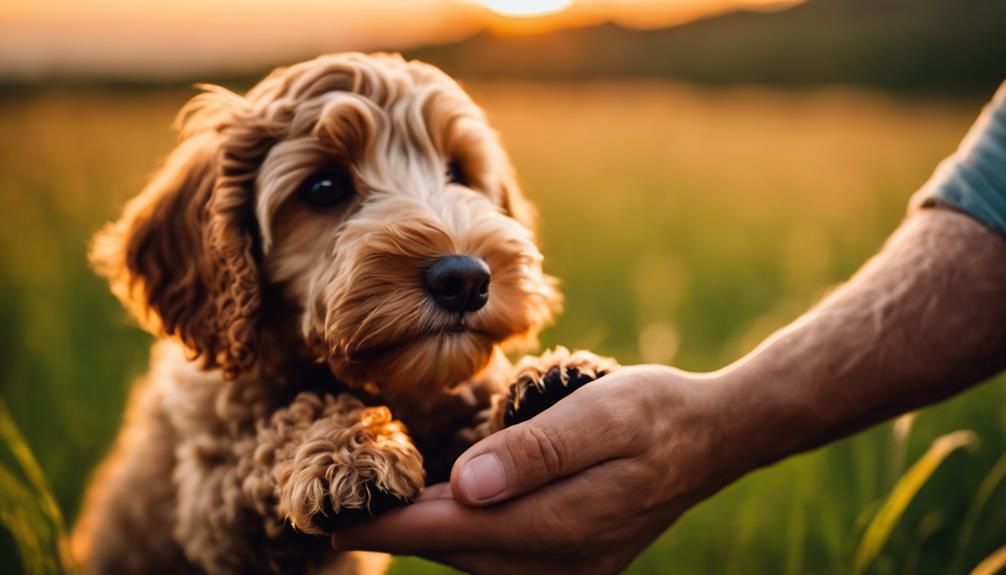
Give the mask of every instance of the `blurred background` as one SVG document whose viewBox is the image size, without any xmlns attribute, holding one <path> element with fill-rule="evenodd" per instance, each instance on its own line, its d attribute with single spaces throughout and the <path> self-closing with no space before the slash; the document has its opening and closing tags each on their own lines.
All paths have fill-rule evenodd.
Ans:
<svg viewBox="0 0 1006 575">
<path fill-rule="evenodd" d="M 956 144 L 1006 74 L 1006 3 L 999 0 L 408 0 L 130 0 L 6 0 L 0 9 L 0 265 L 0 484 L 0 572 L 59 573 L 62 524 L 73 525 L 87 478 L 115 435 L 130 383 L 145 371 L 150 338 L 136 328 L 84 261 L 88 236 L 118 213 L 176 141 L 170 123 L 199 80 L 245 90 L 271 68 L 335 50 L 394 50 L 438 64 L 463 82 L 503 134 L 527 192 L 540 206 L 546 269 L 563 280 L 567 309 L 542 343 L 585 347 L 627 362 L 661 362 L 692 370 L 719 369 L 799 314 L 874 252 L 903 216 L 907 200 Z M 629 573 L 968 573 L 1006 543 L 1006 382 L 1001 378 L 954 400 L 751 475 L 688 514 L 632 564 Z M 447 569 L 404 557 L 392 566 L 396 573 L 447 573 Z"/>
</svg>

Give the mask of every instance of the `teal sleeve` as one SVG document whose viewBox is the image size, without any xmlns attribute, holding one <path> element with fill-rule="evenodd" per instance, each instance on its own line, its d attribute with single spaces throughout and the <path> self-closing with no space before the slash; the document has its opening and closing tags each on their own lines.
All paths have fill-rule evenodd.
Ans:
<svg viewBox="0 0 1006 575">
<path fill-rule="evenodd" d="M 957 152 L 942 162 L 926 185 L 919 192 L 916 199 L 923 204 L 942 202 L 970 215 L 1006 239 L 1006 82 L 1004 82 L 962 142 Z"/>
</svg>

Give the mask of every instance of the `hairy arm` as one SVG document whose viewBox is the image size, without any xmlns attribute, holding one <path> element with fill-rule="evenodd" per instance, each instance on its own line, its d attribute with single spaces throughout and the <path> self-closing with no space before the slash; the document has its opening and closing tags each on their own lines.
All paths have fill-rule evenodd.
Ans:
<svg viewBox="0 0 1006 575">
<path fill-rule="evenodd" d="M 728 437 L 744 438 L 744 449 L 735 454 L 746 468 L 761 466 L 800 451 L 810 449 L 895 415 L 945 398 L 996 373 L 1006 365 L 1006 242 L 971 218 L 947 209 L 924 209 L 909 217 L 883 248 L 855 276 L 795 322 L 773 335 L 751 354 L 719 373 L 718 395 L 725 409 L 720 421 Z"/>
</svg>

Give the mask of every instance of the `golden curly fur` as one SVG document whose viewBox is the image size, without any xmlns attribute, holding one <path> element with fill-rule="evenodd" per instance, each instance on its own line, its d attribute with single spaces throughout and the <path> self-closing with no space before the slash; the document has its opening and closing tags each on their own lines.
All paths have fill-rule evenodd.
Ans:
<svg viewBox="0 0 1006 575">
<path fill-rule="evenodd" d="M 229 573 L 381 570 L 382 560 L 363 554 L 334 555 L 318 534 L 334 530 L 340 521 L 380 510 L 382 503 L 415 499 L 427 480 L 444 480 L 454 458 L 473 441 L 499 426 L 498 396 L 514 373 L 500 346 L 533 339 L 560 305 L 553 279 L 544 274 L 532 230 L 533 212 L 516 185 L 511 163 L 482 112 L 455 82 L 436 68 L 395 55 L 330 54 L 274 72 L 243 96 L 209 85 L 180 114 L 183 139 L 148 185 L 93 241 L 91 258 L 116 295 L 147 330 L 162 337 L 153 350 L 151 371 L 134 391 L 120 438 L 91 485 L 73 541 L 92 573 Z M 436 307 L 419 280 L 432 261 L 453 253 L 481 257 L 492 271 L 491 290 L 486 307 L 459 315 Z M 312 174 L 339 165 L 351 176 L 354 195 L 330 210 L 304 203 L 297 191 Z M 449 178 L 451 164 L 464 175 L 463 182 Z"/>
</svg>

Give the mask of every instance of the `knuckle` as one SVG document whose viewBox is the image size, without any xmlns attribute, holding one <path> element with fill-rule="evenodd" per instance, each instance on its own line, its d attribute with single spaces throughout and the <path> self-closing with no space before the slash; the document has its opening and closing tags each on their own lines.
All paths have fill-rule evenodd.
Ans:
<svg viewBox="0 0 1006 575">
<path fill-rule="evenodd" d="M 521 479 L 530 482 L 546 481 L 561 474 L 565 458 L 559 441 L 545 429 L 536 425 L 522 426 L 516 437 L 514 453 L 514 458 L 518 463 L 518 473 L 523 472 Z"/>
<path fill-rule="evenodd" d="M 609 390 L 603 390 L 608 393 L 596 393 L 591 398 L 591 405 L 592 417 L 598 425 L 607 427 L 616 426 L 620 426 L 624 424 L 624 409 L 621 405 L 622 401 L 619 395 L 614 393 L 610 393 Z"/>
<path fill-rule="evenodd" d="M 597 429 L 604 430 L 606 438 L 618 448 L 630 449 L 641 444 L 643 440 L 644 420 L 634 413 L 633 405 L 630 398 L 618 393 L 595 394 L 591 399 L 592 418 L 595 422 Z"/>
</svg>

